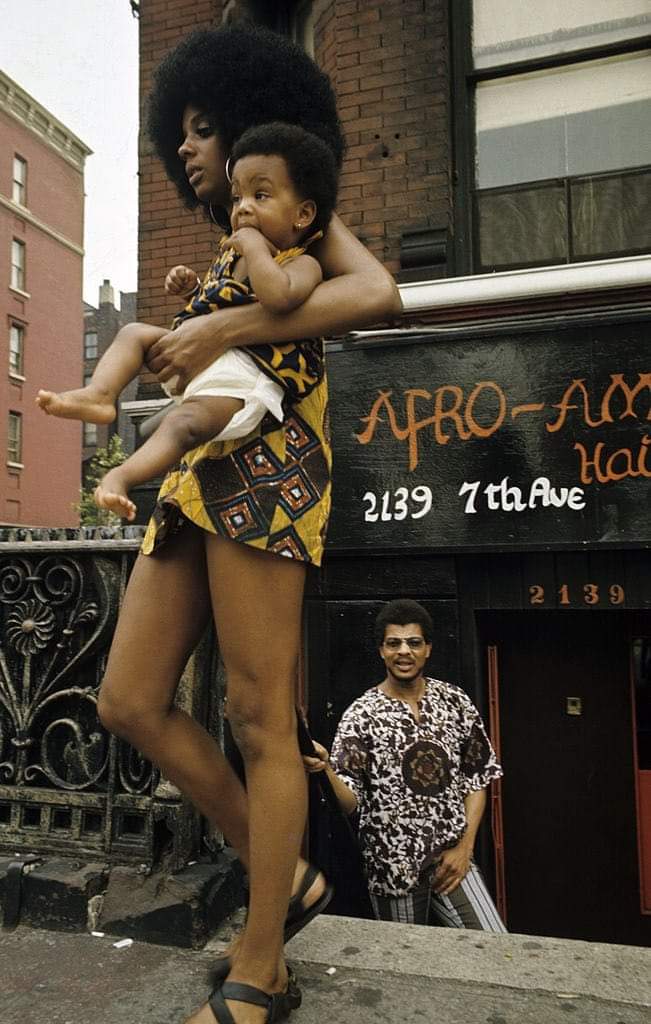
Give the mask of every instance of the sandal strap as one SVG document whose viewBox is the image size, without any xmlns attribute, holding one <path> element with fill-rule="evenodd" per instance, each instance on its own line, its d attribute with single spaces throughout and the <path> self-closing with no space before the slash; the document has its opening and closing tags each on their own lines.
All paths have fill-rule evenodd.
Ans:
<svg viewBox="0 0 651 1024">
<path fill-rule="evenodd" d="M 299 989 L 292 990 L 289 984 L 286 992 L 269 994 L 256 987 L 241 983 L 231 982 L 225 982 L 221 987 L 213 992 L 209 998 L 208 1003 L 218 1024 L 236 1024 L 225 999 L 239 1001 L 263 1007 L 267 1010 L 266 1019 L 267 1024 L 273 1024 L 278 1021 L 286 1020 L 291 1010 L 297 1008 L 301 1001 Z"/>
<path fill-rule="evenodd" d="M 210 996 L 208 1000 L 208 1004 L 215 1017 L 217 1024 L 237 1024 L 224 1000 L 224 998 L 220 989 L 216 989 Z"/>
<path fill-rule="evenodd" d="M 273 996 L 256 987 L 247 984 L 234 982 L 225 982 L 221 987 L 221 993 L 224 999 L 243 1002 L 267 1008 L 270 1006 Z"/>
</svg>

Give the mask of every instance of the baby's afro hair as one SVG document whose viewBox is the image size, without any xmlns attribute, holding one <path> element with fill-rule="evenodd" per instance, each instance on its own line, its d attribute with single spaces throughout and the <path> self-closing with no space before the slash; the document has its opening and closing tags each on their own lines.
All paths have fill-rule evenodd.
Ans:
<svg viewBox="0 0 651 1024">
<path fill-rule="evenodd" d="M 312 199 L 316 205 L 317 213 L 310 230 L 326 230 L 336 203 L 338 176 L 337 166 L 332 151 L 319 137 L 297 125 L 270 122 L 248 129 L 236 142 L 232 151 L 233 171 L 235 175 L 237 161 L 249 155 L 282 157 L 286 163 L 290 179 L 301 199 Z"/>
<path fill-rule="evenodd" d="M 187 207 L 194 208 L 199 202 L 185 175 L 183 163 L 177 151 L 183 140 L 182 119 L 186 105 L 192 105 L 206 115 L 217 132 L 226 153 L 230 153 L 236 139 L 252 126 L 275 121 L 297 124 L 322 139 L 333 153 L 337 167 L 341 166 L 345 145 L 334 94 L 329 79 L 301 48 L 283 36 L 258 26 L 245 28 L 234 26 L 211 30 L 196 30 L 183 39 L 163 60 L 156 70 L 148 105 L 148 132 L 169 176 Z"/>
</svg>

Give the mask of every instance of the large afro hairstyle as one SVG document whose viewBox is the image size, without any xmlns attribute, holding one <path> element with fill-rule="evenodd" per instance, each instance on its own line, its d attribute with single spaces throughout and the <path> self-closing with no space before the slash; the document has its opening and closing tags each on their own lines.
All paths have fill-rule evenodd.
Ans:
<svg viewBox="0 0 651 1024">
<path fill-rule="evenodd" d="M 187 207 L 195 208 L 199 202 L 185 175 L 183 163 L 177 151 L 182 142 L 182 119 L 185 108 L 190 104 L 205 114 L 217 132 L 226 152 L 230 152 L 236 140 L 249 128 L 273 121 L 299 125 L 324 141 L 333 153 L 337 168 L 341 167 L 345 145 L 334 94 L 329 79 L 301 48 L 286 38 L 265 28 L 233 26 L 212 30 L 196 30 L 183 39 L 163 60 L 156 70 L 148 102 L 147 127 L 149 135 L 170 179 Z"/>
<path fill-rule="evenodd" d="M 316 204 L 317 212 L 310 230 L 326 230 L 336 203 L 338 176 L 338 170 L 333 153 L 322 139 L 298 125 L 269 122 L 249 129 L 236 141 L 231 154 L 234 174 L 237 161 L 247 156 L 278 156 L 284 159 L 292 184 L 301 199 L 310 199 Z"/>
</svg>

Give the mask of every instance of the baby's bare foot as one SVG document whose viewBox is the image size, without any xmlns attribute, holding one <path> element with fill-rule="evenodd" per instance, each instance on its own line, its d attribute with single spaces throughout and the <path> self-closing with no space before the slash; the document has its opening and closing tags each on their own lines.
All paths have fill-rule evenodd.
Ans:
<svg viewBox="0 0 651 1024">
<path fill-rule="evenodd" d="M 47 414 L 63 418 L 80 420 L 84 422 L 103 424 L 111 423 L 116 417 L 115 404 L 110 395 L 91 385 L 80 389 L 58 393 L 45 390 L 39 390 L 35 403 Z"/>
<path fill-rule="evenodd" d="M 127 486 L 119 467 L 109 471 L 101 480 L 94 493 L 95 503 L 101 508 L 105 508 L 130 521 L 134 519 L 137 511 L 136 506 L 128 497 Z"/>
</svg>

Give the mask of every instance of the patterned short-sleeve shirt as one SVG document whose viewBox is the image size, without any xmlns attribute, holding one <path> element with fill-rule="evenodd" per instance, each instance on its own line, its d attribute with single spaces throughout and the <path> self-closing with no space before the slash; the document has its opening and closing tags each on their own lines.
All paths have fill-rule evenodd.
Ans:
<svg viewBox="0 0 651 1024">
<path fill-rule="evenodd" d="M 480 790 L 502 774 L 478 711 L 461 688 L 429 677 L 419 705 L 418 723 L 406 702 L 386 696 L 377 686 L 367 691 L 349 707 L 340 721 L 330 757 L 335 772 L 354 792 L 358 801 L 359 835 L 370 891 L 381 896 L 402 896 L 416 889 L 423 874 L 443 850 L 456 844 L 466 829 L 464 798 L 469 792 Z"/>
</svg>

